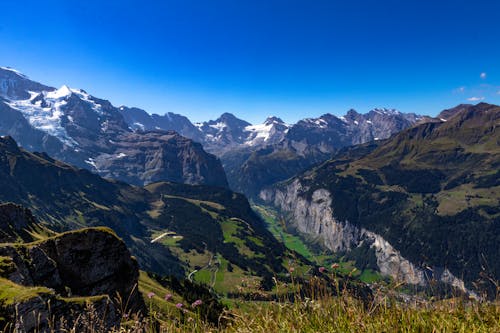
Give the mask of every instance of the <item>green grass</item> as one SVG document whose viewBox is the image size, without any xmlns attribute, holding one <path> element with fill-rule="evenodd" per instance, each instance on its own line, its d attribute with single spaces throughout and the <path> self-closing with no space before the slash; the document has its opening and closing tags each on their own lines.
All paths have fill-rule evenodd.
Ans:
<svg viewBox="0 0 500 333">
<path fill-rule="evenodd" d="M 390 305 L 384 302 L 374 303 L 366 307 L 358 301 L 348 297 L 322 299 L 318 301 L 304 301 L 293 304 L 279 303 L 262 304 L 256 303 L 251 303 L 241 312 L 235 310 L 237 320 L 220 332 L 499 332 L 500 308 L 498 304 L 493 305 L 460 303 L 430 304 L 419 306 Z"/>
<path fill-rule="evenodd" d="M 267 225 L 269 231 L 279 240 L 281 240 L 288 249 L 295 251 L 307 259 L 311 261 L 316 261 L 317 256 L 312 253 L 307 245 L 303 242 L 301 238 L 297 236 L 287 232 L 284 229 L 280 224 L 278 220 L 277 214 L 270 208 L 257 205 L 253 205 L 252 208 L 263 218 Z"/>
<path fill-rule="evenodd" d="M 342 258 L 336 258 L 330 254 L 319 253 L 318 251 L 313 249 L 304 241 L 299 236 L 286 232 L 285 227 L 280 223 L 276 213 L 272 208 L 253 204 L 252 208 L 265 220 L 269 231 L 278 239 L 282 241 L 287 248 L 300 254 L 310 261 L 319 266 L 329 267 L 333 260 L 339 264 L 338 272 L 356 278 L 365 283 L 371 283 L 383 281 L 384 279 L 381 274 L 369 269 L 367 269 L 360 271 L 355 269 L 355 263 L 351 261 L 342 262 Z M 303 269 L 308 269 L 305 266 Z"/>
<path fill-rule="evenodd" d="M 0 303 L 4 306 L 17 304 L 21 302 L 25 301 L 38 296 L 42 294 L 54 294 L 54 292 L 47 288 L 43 287 L 27 287 L 19 285 L 9 280 L 0 277 Z"/>
</svg>

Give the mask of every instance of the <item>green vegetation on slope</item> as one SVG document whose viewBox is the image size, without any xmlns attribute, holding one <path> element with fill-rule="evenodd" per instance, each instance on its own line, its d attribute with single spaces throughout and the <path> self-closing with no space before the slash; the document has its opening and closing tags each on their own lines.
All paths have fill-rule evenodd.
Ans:
<svg viewBox="0 0 500 333">
<path fill-rule="evenodd" d="M 365 146 L 349 148 L 341 152 L 333 159 L 298 178 L 306 190 L 301 195 L 311 201 L 313 191 L 321 188 L 329 190 L 332 197 L 332 208 L 338 221 L 346 221 L 381 235 L 407 258 L 420 267 L 431 267 L 446 268 L 466 282 L 467 287 L 489 292 L 489 296 L 494 296 L 496 291 L 495 281 L 500 279 L 500 175 L 500 107 L 482 103 L 475 106 L 469 106 L 446 122 L 426 123 L 404 131 L 388 140 L 375 149 L 366 151 Z M 356 154 L 357 149 L 361 150 L 362 154 Z"/>
<path fill-rule="evenodd" d="M 275 209 L 263 205 L 253 204 L 253 208 L 258 212 L 267 224 L 268 229 L 272 232 L 275 237 L 282 242 L 287 248 L 300 254 L 310 261 L 314 263 L 319 267 L 329 267 L 334 263 L 339 265 L 337 271 L 344 275 L 348 275 L 365 283 L 381 282 L 386 279 L 376 271 L 373 265 L 368 267 L 361 262 L 357 256 L 346 256 L 332 253 L 316 244 L 314 240 L 306 240 L 300 235 L 288 230 L 287 226 L 283 218 L 280 218 Z M 360 254 L 360 257 L 366 257 L 366 254 Z"/>
</svg>

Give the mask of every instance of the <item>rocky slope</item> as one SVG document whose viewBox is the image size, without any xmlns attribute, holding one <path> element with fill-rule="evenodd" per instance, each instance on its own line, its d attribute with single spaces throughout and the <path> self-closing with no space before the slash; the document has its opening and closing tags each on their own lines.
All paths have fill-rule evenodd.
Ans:
<svg viewBox="0 0 500 333">
<path fill-rule="evenodd" d="M 381 272 L 407 283 L 424 285 L 433 280 L 440 281 L 465 291 L 470 290 L 495 292 L 491 281 L 499 280 L 500 272 L 499 250 L 500 234 L 500 187 L 498 170 L 500 165 L 499 135 L 500 107 L 483 103 L 476 106 L 463 106 L 448 116 L 448 120 L 426 123 L 407 130 L 369 149 L 365 146 L 344 151 L 317 168 L 261 194 L 261 198 L 275 205 L 288 215 L 291 223 L 298 231 L 316 238 L 326 247 L 334 251 L 348 253 L 365 246 Z"/>
<path fill-rule="evenodd" d="M 146 134 L 133 131 L 125 120 L 133 121 L 130 116 L 125 118 L 121 110 L 115 107 L 108 101 L 97 98 L 80 89 L 74 89 L 64 86 L 59 89 L 51 88 L 30 80 L 25 76 L 11 69 L 0 67 L 0 135 L 11 135 L 24 147 L 32 151 L 43 151 L 54 157 L 82 168 L 86 168 L 105 176 L 109 176 L 135 184 L 140 185 L 156 180 L 183 182 L 191 184 L 207 184 L 219 186 L 227 186 L 227 182 L 220 162 L 213 156 L 205 152 L 201 146 L 174 133 L 150 132 Z"/>
<path fill-rule="evenodd" d="M 16 243 L 3 243 L 0 247 L 0 310 L 4 328 L 8 322 L 21 327 L 26 331 L 48 329 L 50 324 L 58 328 L 63 319 L 70 326 L 78 327 L 77 320 L 82 319 L 89 305 L 100 313 L 108 313 L 101 324 L 109 328 L 118 324 L 121 318 L 119 304 L 115 302 L 117 295 L 129 300 L 128 310 L 145 312 L 144 304 L 137 288 L 139 274 L 137 262 L 132 258 L 124 243 L 108 228 L 93 228 L 53 235 L 49 237 L 38 233 L 40 225 L 26 208 L 12 204 L 0 204 L 0 223 L 6 240 L 16 239 L 20 230 L 32 230 L 24 241 L 17 239 Z"/>
</svg>

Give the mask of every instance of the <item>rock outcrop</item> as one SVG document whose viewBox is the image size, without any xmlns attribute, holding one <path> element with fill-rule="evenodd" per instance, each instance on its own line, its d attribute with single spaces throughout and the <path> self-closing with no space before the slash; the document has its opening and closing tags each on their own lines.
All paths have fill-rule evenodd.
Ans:
<svg viewBox="0 0 500 333">
<path fill-rule="evenodd" d="M 14 322 L 24 331 L 29 332 L 35 329 L 42 331 L 52 325 L 72 325 L 76 327 L 85 324 L 80 320 L 92 311 L 99 315 L 95 322 L 108 328 L 119 324 L 121 306 L 128 305 L 126 311 L 144 312 L 144 304 L 137 287 L 139 274 L 137 262 L 131 256 L 124 243 L 108 228 L 89 228 L 65 233 L 39 241 L 30 243 L 7 243 L 0 246 L 0 256 L 2 263 L 0 270 L 0 287 L 3 297 L 0 301 L 2 314 L 9 321 Z M 13 226 L 30 228 L 35 221 L 29 212 L 13 205 L 1 205 L 0 210 L 0 221 L 4 226 L 9 219 L 8 226 Z M 122 305 L 117 303 L 117 297 L 125 301 Z"/>
</svg>

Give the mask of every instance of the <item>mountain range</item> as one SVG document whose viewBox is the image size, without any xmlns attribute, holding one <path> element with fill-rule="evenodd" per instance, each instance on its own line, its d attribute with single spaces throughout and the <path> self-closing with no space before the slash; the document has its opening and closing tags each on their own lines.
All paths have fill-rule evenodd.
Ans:
<svg viewBox="0 0 500 333">
<path fill-rule="evenodd" d="M 363 115 L 351 110 L 343 117 L 326 114 L 318 118 L 304 119 L 293 125 L 286 124 L 279 117 L 269 117 L 263 124 L 253 125 L 227 112 L 215 120 L 193 124 L 184 116 L 168 112 L 163 115 L 150 114 L 138 108 L 122 106 L 116 107 L 106 100 L 95 97 L 80 89 L 74 89 L 64 86 L 58 89 L 35 82 L 14 69 L 2 67 L 0 71 L 0 134 L 12 136 L 21 146 L 31 151 L 43 151 L 53 157 L 79 167 L 88 169 L 104 177 L 117 179 L 136 185 L 142 185 L 158 181 L 170 181 L 191 184 L 200 184 L 227 187 L 229 182 L 230 187 L 251 197 L 255 197 L 262 188 L 276 181 L 284 180 L 309 167 L 330 157 L 332 153 L 342 147 L 374 140 L 384 139 L 395 133 L 416 123 L 426 121 L 429 117 L 403 113 L 390 109 L 375 109 Z M 209 153 L 215 154 L 220 160 Z"/>
<path fill-rule="evenodd" d="M 462 248 L 450 240 L 443 248 L 429 232 L 454 234 L 449 222 L 470 220 L 470 226 L 479 230 L 488 226 L 479 221 L 493 221 L 482 234 L 497 235 L 498 175 L 498 114 L 498 107 L 486 104 L 462 105 L 442 112 L 435 118 L 385 109 L 375 109 L 363 115 L 351 109 L 343 116 L 328 114 L 287 124 L 277 117 L 269 117 L 263 124 L 253 125 L 227 112 L 215 120 L 194 124 L 179 114 L 151 115 L 139 108 L 117 107 L 82 90 L 64 86 L 57 89 L 33 81 L 17 71 L 5 67 L 0 69 L 0 134 L 7 136 L 0 138 L 1 201 L 9 201 L 24 205 L 55 231 L 102 225 L 110 227 L 123 239 L 142 267 L 158 273 L 182 276 L 188 272 L 207 279 L 221 268 L 230 276 L 241 274 L 255 277 L 267 287 L 273 275 L 284 274 L 285 261 L 295 257 L 304 267 L 312 263 L 283 247 L 268 251 L 276 241 L 241 193 L 255 202 L 273 204 L 300 235 L 309 235 L 331 251 L 356 258 L 367 257 L 370 267 L 411 284 L 424 285 L 428 276 L 467 292 L 477 289 L 473 285 L 485 263 L 472 264 L 472 256 L 483 256 L 491 267 L 488 275 L 499 276 L 492 249 L 495 238 L 472 239 L 487 247 L 479 249 Z M 265 261 L 266 270 L 259 266 Z"/>
<path fill-rule="evenodd" d="M 79 89 L 71 89 L 65 85 L 57 89 L 34 82 L 18 72 L 8 68 L 0 68 L 0 134 L 9 135 L 16 139 L 20 145 L 31 151 L 43 151 L 53 157 L 79 167 L 88 169 L 105 177 L 114 178 L 138 185 L 142 185 L 161 180 L 192 184 L 203 184 L 227 187 L 227 181 L 220 161 L 214 156 L 205 152 L 201 145 L 174 132 L 151 131 L 146 134 L 135 132 L 128 126 L 120 110 L 108 101 L 96 98 Z"/>
</svg>

